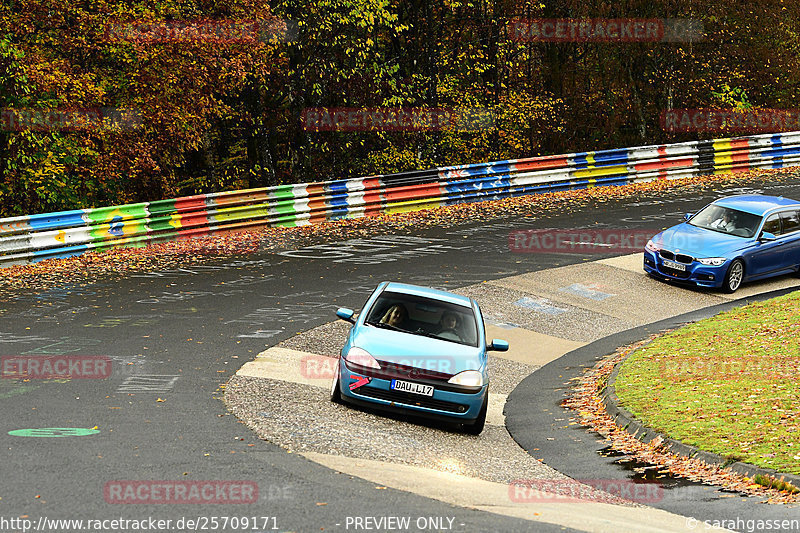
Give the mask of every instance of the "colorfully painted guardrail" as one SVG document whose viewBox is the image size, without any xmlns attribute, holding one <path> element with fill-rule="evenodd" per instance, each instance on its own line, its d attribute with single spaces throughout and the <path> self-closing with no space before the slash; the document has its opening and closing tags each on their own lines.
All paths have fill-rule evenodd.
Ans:
<svg viewBox="0 0 800 533">
<path fill-rule="evenodd" d="M 51 213 L 0 219 L 0 266 L 31 263 L 46 259 L 79 255 L 92 250 L 101 251 L 120 246 L 143 246 L 154 242 L 270 226 L 294 226 L 335 219 L 412 211 L 459 203 L 492 200 L 515 196 L 598 186 L 609 186 L 661 179 L 674 179 L 718 173 L 741 172 L 758 168 L 778 168 L 800 165 L 800 131 L 706 141 L 697 141 L 463 165 L 352 179 L 289 185 L 192 196 L 143 203 Z"/>
</svg>

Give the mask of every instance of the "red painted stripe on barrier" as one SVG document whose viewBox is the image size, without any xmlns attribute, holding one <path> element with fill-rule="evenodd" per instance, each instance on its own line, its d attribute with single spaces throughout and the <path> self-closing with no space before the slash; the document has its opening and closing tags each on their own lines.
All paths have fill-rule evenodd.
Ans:
<svg viewBox="0 0 800 533">
<path fill-rule="evenodd" d="M 690 167 L 695 164 L 695 160 L 692 156 L 687 158 L 675 159 L 666 160 L 668 159 L 660 159 L 657 161 L 653 161 L 635 164 L 634 167 L 637 172 L 642 172 L 660 170 L 665 170 L 677 167 Z"/>
<path fill-rule="evenodd" d="M 181 215 L 181 227 L 177 233 L 182 236 L 187 235 L 191 236 L 209 234 L 208 225 L 209 223 L 207 210 L 190 214 Z"/>
<path fill-rule="evenodd" d="M 383 193 L 381 186 L 380 180 L 376 178 L 371 178 L 369 179 L 364 179 L 363 181 L 365 189 L 364 199 L 365 205 L 365 215 L 379 215 L 381 212 Z"/>
<path fill-rule="evenodd" d="M 175 201 L 175 207 L 178 212 L 193 211 L 205 208 L 206 204 L 206 194 L 199 195 L 177 198 Z"/>
<path fill-rule="evenodd" d="M 566 167 L 568 164 L 568 158 L 565 156 L 546 156 L 543 157 L 527 160 L 518 161 L 512 165 L 517 171 L 556 169 L 554 168 Z"/>
<path fill-rule="evenodd" d="M 442 196 L 443 193 L 438 182 L 432 183 L 399 187 L 386 189 L 384 195 L 388 203 L 407 200 L 419 199 Z"/>
<path fill-rule="evenodd" d="M 327 217 L 325 212 L 327 207 L 325 192 L 325 184 L 321 183 L 311 183 L 306 186 L 306 191 L 309 197 L 308 205 L 310 210 L 309 222 L 314 223 L 325 221 Z"/>
</svg>

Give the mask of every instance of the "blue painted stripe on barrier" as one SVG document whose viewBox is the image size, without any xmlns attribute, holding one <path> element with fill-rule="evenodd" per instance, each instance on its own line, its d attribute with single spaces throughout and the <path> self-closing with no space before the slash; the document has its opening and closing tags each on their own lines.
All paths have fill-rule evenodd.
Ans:
<svg viewBox="0 0 800 533">
<path fill-rule="evenodd" d="M 800 147 L 789 147 L 785 148 L 780 148 L 768 149 L 764 151 L 759 154 L 765 157 L 781 157 L 789 155 L 800 154 Z"/>
<path fill-rule="evenodd" d="M 338 180 L 330 183 L 327 189 L 334 194 L 338 193 L 347 194 L 347 180 Z"/>
<path fill-rule="evenodd" d="M 33 262 L 40 262 L 46 259 L 55 258 L 63 258 L 81 255 L 90 249 L 87 245 L 77 245 L 72 246 L 43 250 L 33 250 Z"/>
<path fill-rule="evenodd" d="M 627 164 L 629 160 L 627 150 L 610 150 L 599 152 L 584 152 L 576 154 L 572 159 L 576 168 L 581 169 L 621 165 Z M 590 165 L 589 158 L 593 159 Z"/>
<path fill-rule="evenodd" d="M 328 218 L 332 220 L 337 220 L 346 218 L 348 214 L 348 209 L 345 207 L 335 207 L 330 210 L 330 214 Z"/>
<path fill-rule="evenodd" d="M 60 212 L 31 215 L 29 221 L 31 228 L 37 231 L 43 230 L 54 229 L 84 225 L 85 223 L 82 217 L 84 210 L 73 210 Z"/>
<path fill-rule="evenodd" d="M 496 163 L 487 168 L 487 173 L 496 174 L 501 174 L 499 173 L 507 174 L 512 172 L 511 166 L 507 164 Z"/>
<path fill-rule="evenodd" d="M 610 166 L 627 163 L 629 159 L 628 154 L 628 149 L 622 150 L 615 150 L 599 151 L 594 153 L 595 166 Z"/>
<path fill-rule="evenodd" d="M 340 195 L 331 196 L 328 198 L 326 203 L 330 206 L 336 208 L 340 208 L 344 207 L 346 209 L 348 205 L 348 195 L 344 194 L 338 194 Z"/>
<path fill-rule="evenodd" d="M 587 152 L 581 152 L 576 154 L 571 158 L 574 166 L 578 168 L 588 168 L 588 161 L 587 156 L 590 154 Z"/>
</svg>

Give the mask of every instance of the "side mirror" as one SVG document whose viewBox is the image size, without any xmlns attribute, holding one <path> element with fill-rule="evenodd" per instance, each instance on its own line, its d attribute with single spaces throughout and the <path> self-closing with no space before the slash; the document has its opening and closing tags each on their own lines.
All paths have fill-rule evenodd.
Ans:
<svg viewBox="0 0 800 533">
<path fill-rule="evenodd" d="M 354 312 L 353 310 L 346 308 L 339 308 L 336 312 L 337 317 L 347 321 L 354 324 L 355 322 L 353 318 Z"/>
<path fill-rule="evenodd" d="M 687 213 L 684 215 L 684 219 L 687 221 L 691 219 L 694 215 L 693 213 Z"/>
<path fill-rule="evenodd" d="M 487 345 L 487 350 L 503 352 L 508 351 L 509 347 L 509 343 L 507 341 L 499 339 L 493 339 L 489 345 Z"/>
<path fill-rule="evenodd" d="M 761 242 L 769 242 L 774 241 L 778 238 L 772 233 L 764 231 L 761 235 L 758 240 Z"/>
</svg>

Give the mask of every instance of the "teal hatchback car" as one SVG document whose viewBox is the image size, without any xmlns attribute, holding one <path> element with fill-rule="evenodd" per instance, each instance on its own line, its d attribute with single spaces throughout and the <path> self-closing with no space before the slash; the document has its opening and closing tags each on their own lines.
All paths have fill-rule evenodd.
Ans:
<svg viewBox="0 0 800 533">
<path fill-rule="evenodd" d="M 357 319 L 353 310 L 341 308 L 336 313 L 338 317 L 353 324 L 341 352 L 331 391 L 331 401 L 411 414 L 459 423 L 467 433 L 479 435 L 484 428 L 488 405 L 488 390 L 487 351 L 506 351 L 510 347 L 506 341 L 497 339 L 487 343 L 483 320 L 478 304 L 474 299 L 444 291 L 403 283 L 381 282 L 371 295 Z"/>
</svg>

